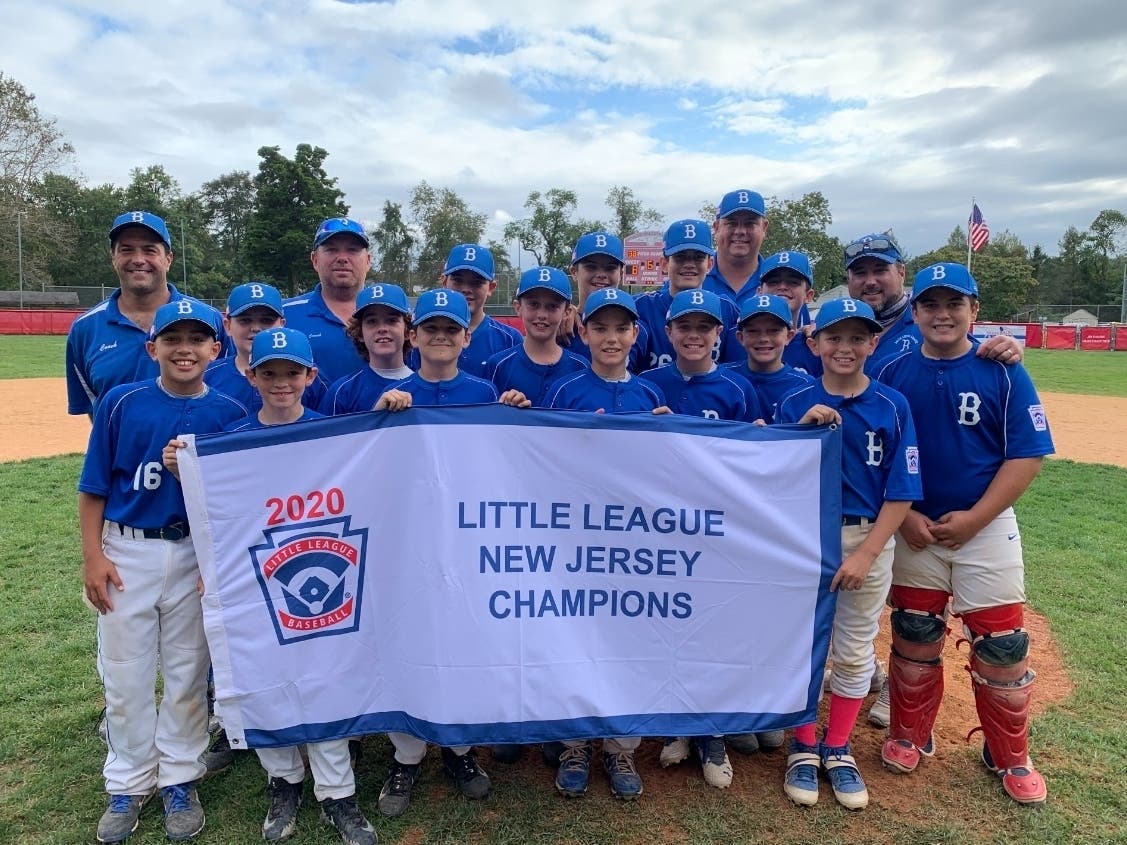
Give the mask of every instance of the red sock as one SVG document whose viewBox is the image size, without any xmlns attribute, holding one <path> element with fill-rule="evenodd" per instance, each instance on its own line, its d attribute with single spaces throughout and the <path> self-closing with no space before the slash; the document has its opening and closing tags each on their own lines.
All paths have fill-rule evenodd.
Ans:
<svg viewBox="0 0 1127 845">
<path fill-rule="evenodd" d="M 808 746 L 817 746 L 817 741 L 816 736 L 815 723 L 811 723 L 795 728 L 795 740 L 799 743 Z"/>
<path fill-rule="evenodd" d="M 856 722 L 864 700 L 863 698 L 847 698 L 831 692 L 828 720 L 824 738 L 824 745 L 831 747 L 837 747 L 844 746 L 849 740 L 850 735 Z"/>
</svg>

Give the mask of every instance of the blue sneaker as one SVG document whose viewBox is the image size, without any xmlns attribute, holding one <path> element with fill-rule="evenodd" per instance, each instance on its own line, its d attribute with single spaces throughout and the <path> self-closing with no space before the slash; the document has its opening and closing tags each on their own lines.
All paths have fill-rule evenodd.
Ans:
<svg viewBox="0 0 1127 845">
<path fill-rule="evenodd" d="M 604 752 L 603 757 L 604 767 L 610 779 L 612 793 L 615 797 L 625 800 L 634 800 L 643 793 L 643 782 L 636 770 L 633 751 Z"/>
<path fill-rule="evenodd" d="M 167 838 L 173 841 L 182 841 L 190 839 L 202 831 L 205 825 L 205 815 L 193 783 L 185 783 L 161 788 L 164 808 L 164 827 Z"/>
<path fill-rule="evenodd" d="M 857 767 L 856 762 L 850 751 L 850 747 L 848 743 L 843 746 L 837 747 L 821 746 L 821 763 L 831 784 L 836 800 L 844 807 L 851 810 L 860 810 L 866 808 L 869 801 L 868 791 Z"/>
<path fill-rule="evenodd" d="M 559 766 L 555 783 L 557 790 L 566 797 L 581 797 L 587 790 L 589 779 L 589 769 L 592 750 L 590 743 L 586 742 L 578 746 L 565 746 L 559 757 Z"/>
<path fill-rule="evenodd" d="M 146 794 L 139 795 L 109 795 L 107 807 L 98 824 L 96 838 L 98 843 L 119 843 L 125 841 L 138 827 L 141 810 L 150 796 Z"/>
<path fill-rule="evenodd" d="M 818 778 L 821 761 L 818 747 L 806 745 L 792 739 L 788 752 L 787 767 L 784 782 L 784 792 L 791 801 L 800 806 L 814 806 L 819 799 Z"/>
</svg>

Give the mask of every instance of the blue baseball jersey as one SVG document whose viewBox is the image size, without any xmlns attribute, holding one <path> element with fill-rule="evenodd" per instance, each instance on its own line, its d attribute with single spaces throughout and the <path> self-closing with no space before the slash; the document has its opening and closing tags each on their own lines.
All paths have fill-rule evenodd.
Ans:
<svg viewBox="0 0 1127 845">
<path fill-rule="evenodd" d="M 335 415 L 372 410 L 379 398 L 388 388 L 410 376 L 412 372 L 406 365 L 399 369 L 376 372 L 370 365 L 357 372 L 339 379 L 328 388 L 318 406 L 321 413 L 327 415 Z"/>
<path fill-rule="evenodd" d="M 658 387 L 666 399 L 666 403 L 674 413 L 716 419 L 753 422 L 757 419 L 767 419 L 767 412 L 756 390 L 750 382 L 727 367 L 717 367 L 710 372 L 686 376 L 678 370 L 675 362 L 646 372 L 645 379 Z"/>
<path fill-rule="evenodd" d="M 480 325 L 471 332 L 469 345 L 460 353 L 458 365 L 460 371 L 481 378 L 488 378 L 487 369 L 487 362 L 495 354 L 522 344 L 524 336 L 516 329 L 487 315 Z M 406 362 L 414 370 L 422 363 L 417 349 L 411 349 Z"/>
<path fill-rule="evenodd" d="M 925 357 L 920 347 L 895 358 L 881 369 L 879 379 L 905 394 L 915 417 L 921 438 L 921 461 L 925 470 L 923 498 L 914 508 L 934 520 L 951 511 L 970 509 L 982 496 L 1005 460 L 1052 455 L 1054 447 L 1044 409 L 1027 371 L 1020 364 L 1006 365 L 976 356 L 977 343 L 964 355 L 952 360 L 936 360 Z"/>
<path fill-rule="evenodd" d="M 807 337 L 804 331 L 799 330 L 785 348 L 782 356 L 784 364 L 796 370 L 800 370 L 816 378 L 823 374 L 823 365 L 821 359 L 813 353 L 807 342 Z"/>
<path fill-rule="evenodd" d="M 313 359 L 327 385 L 368 365 L 361 356 L 352 341 L 345 333 L 345 323 L 331 311 L 322 294 L 322 287 L 320 282 L 312 291 L 287 300 L 284 304 L 286 327 L 303 332 L 308 337 L 313 353 Z"/>
<path fill-rule="evenodd" d="M 637 339 L 631 349 L 628 357 L 627 366 L 628 371 L 632 373 L 638 373 L 648 368 L 646 364 L 648 360 L 648 350 L 651 343 L 650 333 L 645 324 L 638 322 L 639 332 Z M 583 358 L 589 363 L 591 359 L 590 349 L 579 336 L 578 328 L 573 330 L 569 346 L 564 346 L 565 349 Z"/>
<path fill-rule="evenodd" d="M 498 402 L 499 394 L 491 382 L 460 371 L 453 379 L 432 383 L 416 373 L 401 381 L 391 385 L 388 389 L 397 389 L 412 394 L 412 405 L 429 406 L 485 404 Z"/>
<path fill-rule="evenodd" d="M 778 404 L 776 418 L 777 423 L 797 423 L 806 411 L 818 403 L 837 409 L 842 418 L 842 515 L 875 519 L 884 501 L 917 501 L 922 497 L 919 451 L 912 415 L 907 400 L 895 390 L 873 379 L 860 395 L 848 397 L 828 393 L 820 380 L 815 380 L 786 395 Z"/>
<path fill-rule="evenodd" d="M 662 288 L 648 292 L 635 298 L 640 324 L 646 327 L 648 342 L 641 365 L 643 372 L 675 362 L 676 357 L 675 350 L 665 330 L 667 313 L 673 298 L 667 280 Z M 722 331 L 712 354 L 713 360 L 720 363 L 740 360 L 744 352 L 738 341 L 728 330 L 737 323 L 739 311 L 733 300 L 721 297 Z M 732 342 L 736 348 L 734 352 L 730 348 Z"/>
<path fill-rule="evenodd" d="M 236 399 L 252 413 L 256 413 L 262 406 L 262 397 L 252 386 L 244 373 L 239 371 L 235 357 L 220 358 L 210 364 L 204 374 L 204 380 L 210 386 Z M 327 385 L 319 373 L 303 394 L 302 403 L 310 407 L 319 406 L 327 390 Z"/>
<path fill-rule="evenodd" d="M 763 266 L 763 259 L 760 255 L 755 273 L 735 292 L 719 269 L 718 264 L 714 263 L 712 268 L 706 276 L 702 284 L 702 289 L 710 291 L 735 303 L 738 312 L 750 298 L 757 295 L 760 282 L 760 276 Z"/>
<path fill-rule="evenodd" d="M 162 464 L 162 451 L 170 439 L 184 433 L 204 434 L 221 431 L 228 423 L 245 417 L 248 411 L 241 403 L 212 388 L 200 397 L 186 398 L 170 395 L 153 379 L 111 388 L 98 404 L 78 485 L 79 491 L 105 498 L 105 519 L 138 528 L 155 529 L 188 520 L 180 483 Z"/>
<path fill-rule="evenodd" d="M 891 360 L 915 349 L 922 343 L 922 336 L 914 320 L 911 309 L 909 307 L 899 319 L 881 333 L 875 350 L 867 360 L 864 368 L 866 374 L 875 377 L 883 368 Z"/>
<path fill-rule="evenodd" d="M 782 368 L 773 373 L 753 372 L 745 359 L 742 363 L 728 365 L 729 371 L 740 375 L 754 386 L 767 412 L 766 421 L 770 423 L 774 422 L 778 403 L 786 394 L 814 381 L 814 377 L 807 373 L 784 364 Z"/>
<path fill-rule="evenodd" d="M 516 347 L 497 353 L 488 360 L 486 367 L 486 376 L 501 393 L 510 389 L 519 390 L 531 401 L 534 407 L 547 408 L 549 388 L 563 376 L 589 369 L 589 361 L 567 349 L 561 349 L 561 357 L 553 364 L 540 364 L 531 360 L 522 343 Z"/>
<path fill-rule="evenodd" d="M 145 347 L 150 332 L 138 326 L 122 313 L 119 306 L 121 292 L 118 288 L 107 298 L 76 319 L 68 333 L 65 350 L 68 414 L 93 414 L 100 398 L 112 387 L 157 377 L 159 365 L 149 357 Z M 169 283 L 170 302 L 188 298 Z M 226 343 L 226 336 L 221 330 L 219 342 Z"/>
<path fill-rule="evenodd" d="M 549 388 L 548 408 L 587 411 L 602 410 L 606 413 L 617 414 L 651 412 L 656 408 L 666 404 L 664 395 L 656 385 L 640 377 L 630 375 L 626 381 L 608 381 L 589 369 L 563 378 Z"/>
<path fill-rule="evenodd" d="M 242 419 L 233 421 L 224 427 L 223 431 L 242 431 L 269 427 L 268 425 L 261 422 L 258 416 L 257 411 Z M 314 419 L 319 419 L 324 418 L 323 414 L 308 408 L 305 408 L 302 415 L 295 422 L 303 422 Z"/>
</svg>

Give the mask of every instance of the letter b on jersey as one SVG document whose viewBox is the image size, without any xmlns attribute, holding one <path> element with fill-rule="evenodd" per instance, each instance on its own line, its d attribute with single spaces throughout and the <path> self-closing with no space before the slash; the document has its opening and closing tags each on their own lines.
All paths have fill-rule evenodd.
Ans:
<svg viewBox="0 0 1127 845">
<path fill-rule="evenodd" d="M 867 454 L 866 465 L 876 467 L 881 465 L 884 451 L 883 440 L 877 436 L 875 432 L 871 431 L 866 431 L 867 443 Z"/>
<path fill-rule="evenodd" d="M 976 393 L 970 392 L 959 392 L 960 404 L 958 410 L 958 424 L 966 426 L 972 426 L 979 423 L 981 416 L 979 410 L 981 403 L 981 399 Z"/>
</svg>

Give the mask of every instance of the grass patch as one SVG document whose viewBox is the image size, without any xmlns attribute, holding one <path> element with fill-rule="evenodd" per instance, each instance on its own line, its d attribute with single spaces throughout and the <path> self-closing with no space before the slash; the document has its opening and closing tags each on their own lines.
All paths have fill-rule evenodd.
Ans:
<svg viewBox="0 0 1127 845">
<path fill-rule="evenodd" d="M 0 379 L 36 378 L 41 377 L 63 377 L 65 373 L 65 347 L 66 337 L 61 335 L 38 336 L 26 335 L 0 335 Z"/>
<path fill-rule="evenodd" d="M 589 796 L 569 802 L 555 794 L 551 773 L 530 749 L 515 767 L 486 763 L 495 783 L 488 801 L 473 803 L 458 798 L 432 750 L 408 814 L 396 820 L 379 819 L 374 806 L 392 751 L 385 737 L 367 737 L 358 773 L 359 798 L 385 843 L 569 843 L 573 844 L 770 843 L 781 845 L 852 843 L 1092 843 L 1127 842 L 1121 820 L 1127 816 L 1127 733 L 1122 706 L 1127 697 L 1127 572 L 1121 557 L 1127 545 L 1127 470 L 1050 460 L 1018 509 L 1024 530 L 1031 604 L 1049 617 L 1077 692 L 1033 723 L 1034 753 L 1050 784 L 1050 804 L 1033 813 L 1012 806 L 970 757 L 935 771 L 947 782 L 936 784 L 921 776 L 903 780 L 903 788 L 927 796 L 910 816 L 875 805 L 859 815 L 839 810 L 824 787 L 822 803 L 806 812 L 790 805 L 781 794 L 782 754 L 736 757 L 737 783 L 726 792 L 705 787 L 696 766 L 659 771 L 656 744 L 648 740 L 640 753 L 647 791 L 639 802 L 625 805 L 610 798 L 602 772 L 594 772 Z M 70 456 L 0 465 L 0 678 L 0 843 L 7 845 L 89 842 L 104 804 L 100 770 L 105 750 L 94 732 L 102 703 L 94 667 L 93 616 L 81 607 L 74 485 L 82 458 Z M 252 755 L 243 755 L 232 771 L 200 787 L 209 822 L 198 843 L 258 842 L 266 803 L 263 772 Z M 296 841 L 317 845 L 340 842 L 335 833 L 317 822 L 315 807 L 302 809 Z M 149 808 L 131 844 L 164 843 L 158 810 Z M 759 771 L 767 788 L 741 787 L 739 772 Z"/>
<path fill-rule="evenodd" d="M 1025 363 L 1039 391 L 1098 395 L 1127 397 L 1127 353 L 1094 351 L 1027 349 Z"/>
</svg>

